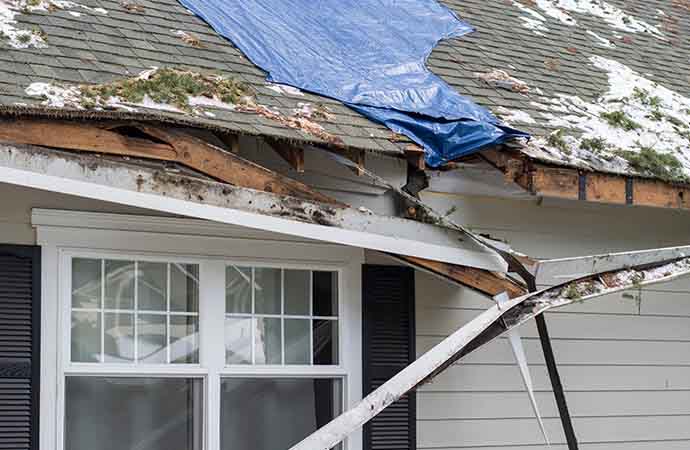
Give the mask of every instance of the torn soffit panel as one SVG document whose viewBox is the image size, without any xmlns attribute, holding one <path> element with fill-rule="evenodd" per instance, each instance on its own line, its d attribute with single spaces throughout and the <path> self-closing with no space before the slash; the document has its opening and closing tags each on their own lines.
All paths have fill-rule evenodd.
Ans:
<svg viewBox="0 0 690 450">
<path fill-rule="evenodd" d="M 182 175 L 126 162 L 121 160 L 52 150 L 31 146 L 13 146 L 0 144 L 0 181 L 35 188 L 166 212 L 333 243 L 440 261 L 495 271 L 504 272 L 507 267 L 500 256 L 470 239 L 462 232 L 434 225 L 399 218 L 375 215 L 355 208 L 326 205 Z"/>
</svg>

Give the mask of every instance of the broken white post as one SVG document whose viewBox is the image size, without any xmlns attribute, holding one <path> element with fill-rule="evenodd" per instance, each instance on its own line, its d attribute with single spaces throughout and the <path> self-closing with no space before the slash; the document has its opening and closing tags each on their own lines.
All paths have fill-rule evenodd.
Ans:
<svg viewBox="0 0 690 450">
<path fill-rule="evenodd" d="M 517 363 L 535 415 L 547 446 L 551 445 L 535 398 L 532 381 L 527 362 L 523 344 L 519 332 L 517 328 L 513 328 L 507 332 L 510 344 Z M 493 297 L 500 309 L 509 300 L 508 295 L 504 292 Z"/>
<path fill-rule="evenodd" d="M 291 448 L 291 450 L 328 450 L 339 443 L 409 391 L 429 380 L 469 352 L 491 341 L 505 332 L 550 309 L 567 305 L 576 301 L 584 301 L 622 290 L 671 280 L 690 273 L 690 258 L 683 258 L 671 262 L 660 257 L 656 266 L 645 265 L 642 269 L 631 268 L 596 274 L 516 298 L 507 302 L 499 309 L 498 305 L 494 305 L 441 342 L 367 396 L 360 402 Z"/>
</svg>

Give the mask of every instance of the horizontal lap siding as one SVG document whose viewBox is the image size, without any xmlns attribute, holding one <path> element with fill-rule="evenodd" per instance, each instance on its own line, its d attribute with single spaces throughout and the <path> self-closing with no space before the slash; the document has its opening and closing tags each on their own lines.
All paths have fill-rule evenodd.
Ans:
<svg viewBox="0 0 690 450">
<path fill-rule="evenodd" d="M 633 290 L 606 296 L 591 302 L 572 305 L 547 314 L 549 329 L 575 430 L 582 450 L 690 450 L 690 280 L 683 279 L 641 291 Z M 452 450 L 536 450 L 545 448 L 508 341 L 500 337 L 464 358 L 418 391 L 418 448 L 423 449 Z M 673 245 L 690 244 L 690 215 L 636 209 L 592 208 L 581 211 L 575 208 L 537 207 L 528 202 L 484 201 L 432 195 L 425 198 L 439 210 L 448 210 L 452 204 L 458 206 L 455 219 L 472 227 L 505 239 L 522 252 L 543 257 L 560 257 Z M 459 289 L 425 274 L 417 274 L 417 352 L 419 356 L 491 305 L 485 298 L 466 289 Z M 520 328 L 539 404 L 554 450 L 567 450 L 535 324 L 531 321 Z"/>
</svg>

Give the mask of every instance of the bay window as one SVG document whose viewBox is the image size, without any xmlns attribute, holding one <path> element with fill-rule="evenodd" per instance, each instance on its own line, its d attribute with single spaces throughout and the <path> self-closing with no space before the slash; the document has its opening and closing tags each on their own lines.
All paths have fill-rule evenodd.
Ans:
<svg viewBox="0 0 690 450">
<path fill-rule="evenodd" d="M 236 240 L 220 253 L 213 242 L 204 247 L 210 256 L 161 255 L 148 246 L 123 240 L 106 250 L 84 250 L 85 246 L 52 246 L 59 306 L 52 313 L 49 305 L 43 318 L 61 319 L 44 322 L 56 330 L 55 401 L 42 394 L 42 405 L 49 405 L 56 414 L 47 419 L 54 434 L 42 438 L 57 450 L 276 450 L 288 448 L 331 420 L 360 397 L 359 294 L 357 280 L 359 265 L 347 258 L 362 255 L 349 250 L 340 253 L 318 249 L 323 261 L 312 257 L 301 263 L 299 253 L 287 243 L 249 248 Z M 352 439 L 337 448 L 359 450 L 359 439 Z M 95 243 L 105 232 L 88 231 Z M 185 237 L 191 243 L 204 242 L 206 238 Z"/>
</svg>

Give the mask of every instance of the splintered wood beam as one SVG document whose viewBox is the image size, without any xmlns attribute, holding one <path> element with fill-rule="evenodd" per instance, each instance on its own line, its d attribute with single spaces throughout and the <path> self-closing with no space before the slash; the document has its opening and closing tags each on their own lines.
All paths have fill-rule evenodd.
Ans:
<svg viewBox="0 0 690 450">
<path fill-rule="evenodd" d="M 601 272 L 539 291 L 534 292 L 494 305 L 465 324 L 384 383 L 352 407 L 295 445 L 289 450 L 325 450 L 333 448 L 407 393 L 429 381 L 462 358 L 511 330 L 547 311 L 577 302 L 589 301 L 602 296 L 638 286 L 645 286 L 668 281 L 690 274 L 690 257 L 672 261 L 657 260 L 655 264 L 636 266 L 616 271 Z"/>
<path fill-rule="evenodd" d="M 514 298 L 523 295 L 527 292 L 526 288 L 517 282 L 509 278 L 504 274 L 479 269 L 409 256 L 397 255 L 391 255 L 396 258 L 413 266 L 433 273 L 454 282 L 468 287 L 491 297 L 506 292 L 510 298 Z"/>
<path fill-rule="evenodd" d="M 177 129 L 166 127 L 133 123 L 100 124 L 84 122 L 67 122 L 23 119 L 23 120 L 0 120 L 0 141 L 22 144 L 29 144 L 64 149 L 143 158 L 165 161 L 176 162 L 221 181 L 238 186 L 339 206 L 347 206 L 297 181 L 283 176 L 234 154 Z M 147 139 L 140 137 L 132 137 L 117 132 L 118 128 L 135 128 L 142 133 L 156 139 Z"/>
<path fill-rule="evenodd" d="M 101 153 L 123 155 L 172 161 L 176 158 L 177 153 L 171 144 L 165 143 L 158 143 L 145 139 L 126 136 L 105 128 L 87 123 L 66 122 L 22 119 L 24 120 L 0 120 L 0 141 L 45 146 L 73 150 L 77 150 Z"/>
<path fill-rule="evenodd" d="M 335 150 L 335 152 L 340 154 L 356 164 L 357 167 L 351 167 L 352 172 L 361 177 L 364 173 L 365 163 L 365 155 L 364 151 L 351 149 L 346 149 L 344 150 Z"/>
<path fill-rule="evenodd" d="M 491 149 L 480 153 L 485 159 L 504 173 L 507 181 L 514 182 L 535 196 L 609 204 L 629 205 L 690 210 L 690 186 L 667 182 L 659 180 L 597 172 L 587 171 L 564 167 L 555 167 L 533 161 L 524 155 L 514 152 Z"/>
<path fill-rule="evenodd" d="M 177 162 L 192 168 L 219 180 L 235 185 L 282 195 L 290 196 L 333 205 L 342 206 L 347 206 L 330 197 L 320 193 L 305 184 L 278 174 L 257 164 L 176 129 L 143 125 L 136 125 L 142 131 L 172 145 L 177 152 Z"/>
<path fill-rule="evenodd" d="M 304 173 L 304 149 L 302 148 L 293 146 L 286 143 L 267 138 L 266 141 L 271 148 L 280 156 L 295 170 L 299 173 Z"/>
</svg>

